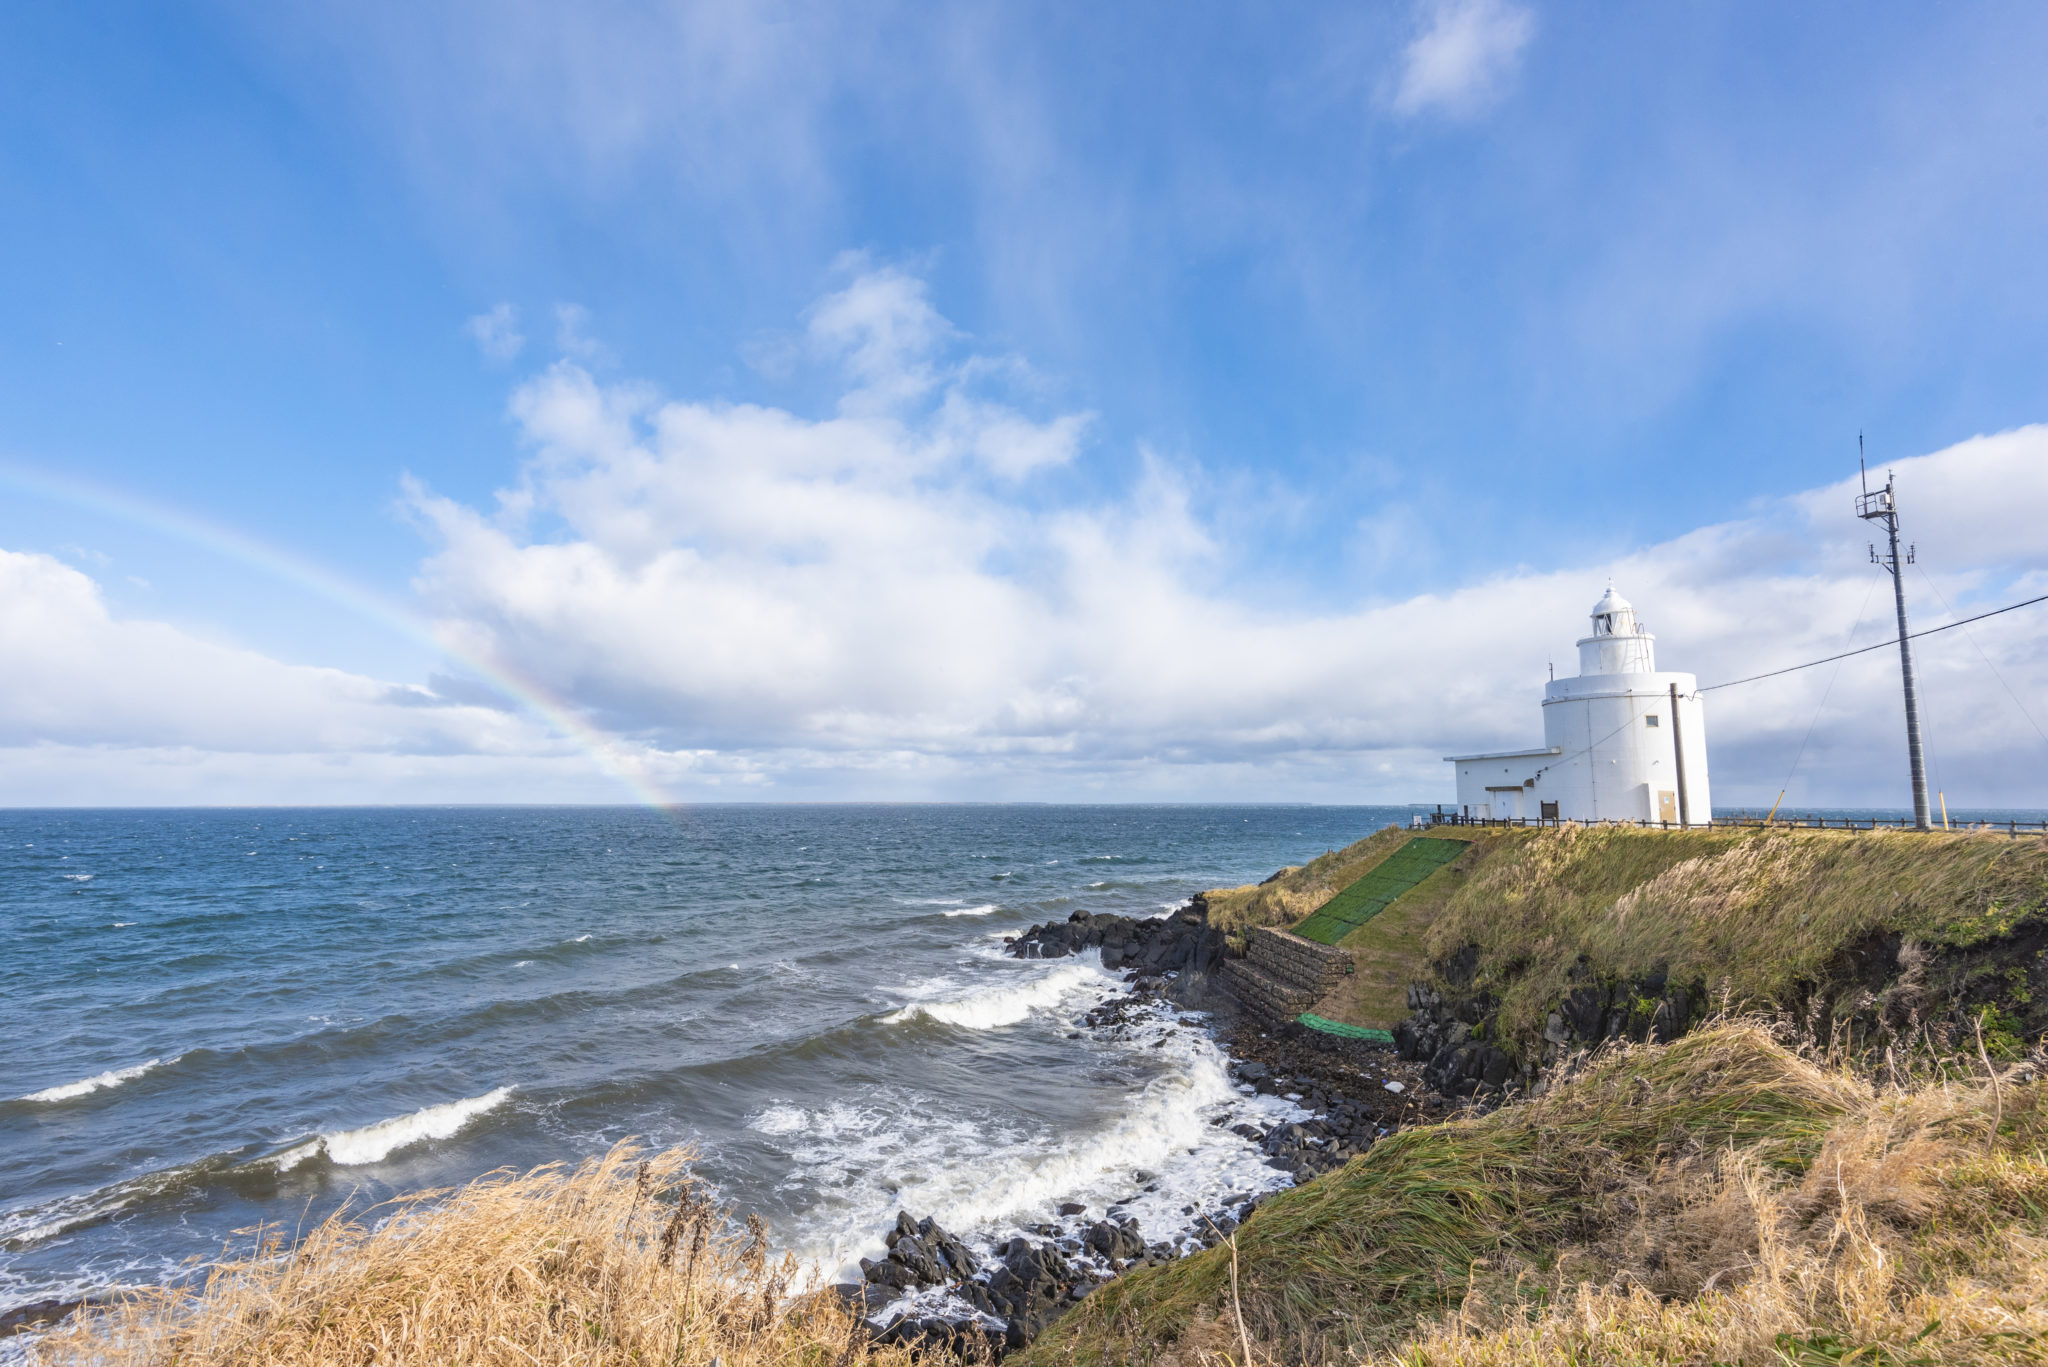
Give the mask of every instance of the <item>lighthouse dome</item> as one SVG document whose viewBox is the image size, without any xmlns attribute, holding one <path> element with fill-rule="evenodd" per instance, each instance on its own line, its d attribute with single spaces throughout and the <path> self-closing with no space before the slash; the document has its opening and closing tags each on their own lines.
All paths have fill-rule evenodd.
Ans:
<svg viewBox="0 0 2048 1367">
<path fill-rule="evenodd" d="M 1632 605 L 1616 591 L 1610 582 L 1602 597 L 1594 606 L 1591 613 L 1593 636 L 1598 637 L 1638 634 L 1638 627 Z"/>
</svg>

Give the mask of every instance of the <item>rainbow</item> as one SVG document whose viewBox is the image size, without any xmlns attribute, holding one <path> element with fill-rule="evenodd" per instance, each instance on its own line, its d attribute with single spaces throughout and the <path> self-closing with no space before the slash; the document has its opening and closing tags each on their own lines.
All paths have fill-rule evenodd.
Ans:
<svg viewBox="0 0 2048 1367">
<path fill-rule="evenodd" d="M 140 526 L 242 564 L 312 594 L 396 634 L 423 645 L 478 676 L 584 752 L 600 770 L 619 783 L 638 802 L 674 818 L 674 802 L 641 773 L 626 743 L 596 728 L 571 707 L 534 682 L 478 651 L 451 645 L 416 616 L 328 568 L 268 544 L 240 530 L 176 507 L 82 480 L 0 462 L 0 481 L 28 493 Z"/>
</svg>

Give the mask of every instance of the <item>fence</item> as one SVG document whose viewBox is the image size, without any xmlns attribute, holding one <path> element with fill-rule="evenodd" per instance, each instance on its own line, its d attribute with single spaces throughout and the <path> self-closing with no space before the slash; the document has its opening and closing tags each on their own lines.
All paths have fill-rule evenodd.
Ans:
<svg viewBox="0 0 2048 1367">
<path fill-rule="evenodd" d="M 1816 815 L 1793 815 L 1770 818 L 1762 816 L 1716 816 L 1709 822 L 1695 822 L 1692 827 L 1777 827 L 1811 829 L 1872 830 L 1880 828 L 1915 831 L 1910 817 L 1831 817 Z M 1611 819 L 1579 821 L 1550 817 L 1526 818 L 1483 818 L 1442 811 L 1421 815 L 1416 824 L 1483 827 L 1553 827 L 1569 824 L 1592 826 L 1615 826 L 1648 829 L 1680 829 L 1678 822 Z M 2009 819 L 2005 821 L 1954 821 L 1946 826 L 1935 824 L 1928 829 L 1960 831 L 1971 830 L 2007 833 L 2016 838 L 2019 834 L 2048 834 L 2048 820 L 2028 821 Z"/>
</svg>

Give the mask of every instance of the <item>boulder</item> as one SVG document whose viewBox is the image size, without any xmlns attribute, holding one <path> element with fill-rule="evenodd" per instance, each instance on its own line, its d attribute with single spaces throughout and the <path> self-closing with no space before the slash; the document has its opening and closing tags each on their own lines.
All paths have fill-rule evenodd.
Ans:
<svg viewBox="0 0 2048 1367">
<path fill-rule="evenodd" d="M 1105 1258 L 1126 1260 L 1139 1256 L 1144 1250 L 1144 1240 L 1134 1227 L 1105 1220 L 1090 1225 L 1083 1236 L 1084 1245 Z"/>
</svg>

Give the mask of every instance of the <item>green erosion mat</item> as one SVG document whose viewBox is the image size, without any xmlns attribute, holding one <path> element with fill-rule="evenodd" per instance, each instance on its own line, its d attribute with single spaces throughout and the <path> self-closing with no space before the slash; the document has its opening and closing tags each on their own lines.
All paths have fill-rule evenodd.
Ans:
<svg viewBox="0 0 2048 1367">
<path fill-rule="evenodd" d="M 1332 946 L 1382 911 L 1386 906 L 1467 850 L 1468 842 L 1418 836 L 1404 844 L 1295 927 L 1293 933 L 1311 941 Z"/>
<path fill-rule="evenodd" d="M 1350 1025 L 1335 1021 L 1304 1011 L 1295 1018 L 1302 1025 L 1326 1033 L 1346 1038 L 1357 1039 L 1390 1046 L 1394 1043 L 1390 1032 L 1382 1029 Z"/>
</svg>

